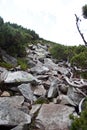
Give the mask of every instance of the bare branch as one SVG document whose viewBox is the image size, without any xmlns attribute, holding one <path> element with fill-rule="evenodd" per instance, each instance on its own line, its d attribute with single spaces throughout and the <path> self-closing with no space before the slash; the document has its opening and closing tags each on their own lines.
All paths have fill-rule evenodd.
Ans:
<svg viewBox="0 0 87 130">
<path fill-rule="evenodd" d="M 78 84 L 74 82 L 73 83 L 73 79 L 71 83 L 70 79 L 66 76 L 64 76 L 64 78 L 69 85 L 76 88 L 81 88 L 79 89 L 86 87 L 87 87 L 87 82 L 81 83 L 82 82 L 78 82 L 80 83 Z"/>
<path fill-rule="evenodd" d="M 81 30 L 79 28 L 78 22 L 81 21 L 77 15 L 75 14 L 76 19 L 76 23 L 77 29 L 82 39 L 85 44 L 86 47 L 87 45 L 87 43 L 82 33 L 81 34 Z"/>
</svg>

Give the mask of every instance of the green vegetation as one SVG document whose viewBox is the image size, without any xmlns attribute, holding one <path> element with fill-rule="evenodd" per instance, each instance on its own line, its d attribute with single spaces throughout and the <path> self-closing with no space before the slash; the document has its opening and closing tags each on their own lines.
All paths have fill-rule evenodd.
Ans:
<svg viewBox="0 0 87 130">
<path fill-rule="evenodd" d="M 86 99 L 83 105 L 84 105 L 84 108 L 82 112 L 81 113 L 80 117 L 76 117 L 72 115 L 70 115 L 70 119 L 72 119 L 72 122 L 70 130 L 87 130 L 87 99 Z"/>
<path fill-rule="evenodd" d="M 49 102 L 50 101 L 46 98 L 41 97 L 37 99 L 34 103 L 35 104 L 44 104 L 44 103 L 48 104 Z"/>
<path fill-rule="evenodd" d="M 19 64 L 22 70 L 26 70 L 28 67 L 26 59 L 22 58 L 18 58 L 18 66 Z"/>
<path fill-rule="evenodd" d="M 87 66 L 87 47 L 82 45 L 76 46 L 66 46 L 58 44 L 54 45 L 50 48 L 50 51 L 54 58 L 58 59 L 59 60 L 63 60 L 67 61 L 67 59 L 70 63 L 71 61 L 72 67 L 74 65 L 81 68 L 86 68 Z"/>
<path fill-rule="evenodd" d="M 87 4 L 83 6 L 82 9 L 83 17 L 87 19 Z"/>
<path fill-rule="evenodd" d="M 3 67 L 8 68 L 6 69 L 11 69 L 13 66 L 10 64 L 3 61 L 1 63 L 0 61 L 0 66 Z"/>
<path fill-rule="evenodd" d="M 3 17 L 2 19 L 0 16 L 0 47 L 3 49 L 9 54 L 16 57 L 22 57 L 26 55 L 25 48 L 27 45 L 27 44 L 32 43 L 34 43 L 34 41 L 39 39 L 39 35 L 35 33 L 35 31 L 25 28 L 22 27 L 22 26 L 15 24 L 11 24 L 10 22 L 4 23 Z"/>
</svg>

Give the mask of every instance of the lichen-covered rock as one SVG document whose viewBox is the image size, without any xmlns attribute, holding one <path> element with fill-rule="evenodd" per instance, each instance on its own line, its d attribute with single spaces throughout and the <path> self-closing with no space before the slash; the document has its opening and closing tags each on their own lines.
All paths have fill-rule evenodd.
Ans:
<svg viewBox="0 0 87 130">
<path fill-rule="evenodd" d="M 8 72 L 8 74 L 5 80 L 3 81 L 6 83 L 14 83 L 27 82 L 34 82 L 32 83 L 36 82 L 35 83 L 39 82 L 33 75 L 24 71 L 16 71 L 14 72 Z"/>
</svg>

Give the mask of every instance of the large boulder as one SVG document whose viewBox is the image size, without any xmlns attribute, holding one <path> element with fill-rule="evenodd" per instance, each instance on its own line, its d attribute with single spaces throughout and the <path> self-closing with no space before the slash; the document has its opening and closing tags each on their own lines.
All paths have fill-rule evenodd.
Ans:
<svg viewBox="0 0 87 130">
<path fill-rule="evenodd" d="M 38 83 L 39 81 L 31 74 L 24 71 L 17 71 L 13 72 L 8 72 L 8 74 L 5 80 L 4 79 L 4 83 L 16 83 L 25 82 Z"/>
<path fill-rule="evenodd" d="M 44 61 L 44 66 L 45 66 L 50 70 L 58 70 L 58 65 L 53 62 L 50 58 L 45 58 Z"/>
<path fill-rule="evenodd" d="M 38 65 L 37 65 L 29 70 L 31 71 L 29 72 L 36 74 L 41 74 L 39 75 L 44 74 L 49 71 L 49 69 L 41 64 L 40 64 Z"/>
<path fill-rule="evenodd" d="M 16 108 L 20 107 L 23 103 L 24 101 L 24 97 L 22 96 L 14 96 L 10 97 L 0 97 L 0 108 L 2 106 L 3 108 L 3 105 L 7 106 L 7 105 L 11 107 L 16 107 Z"/>
<path fill-rule="evenodd" d="M 16 126 L 20 124 L 30 124 L 31 122 L 31 116 L 27 114 L 20 110 L 19 111 L 20 106 L 21 108 L 24 101 L 24 98 L 21 96 L 14 96 L 12 97 L 1 97 L 0 100 L 0 126 L 3 126 L 1 125 L 6 126 Z"/>
<path fill-rule="evenodd" d="M 41 129 L 50 130 L 69 130 L 69 126 L 71 122 L 70 123 L 69 115 L 73 113 L 74 109 L 74 108 L 63 105 L 57 104 L 43 104 L 41 108 L 37 117 L 36 118 L 36 122 L 37 126 Z"/>
</svg>

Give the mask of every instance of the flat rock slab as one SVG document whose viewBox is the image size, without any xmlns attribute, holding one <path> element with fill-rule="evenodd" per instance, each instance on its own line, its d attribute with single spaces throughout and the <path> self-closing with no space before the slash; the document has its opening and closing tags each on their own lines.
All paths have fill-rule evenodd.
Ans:
<svg viewBox="0 0 87 130">
<path fill-rule="evenodd" d="M 0 109 L 4 107 L 3 106 L 9 107 L 8 106 L 14 107 L 18 108 L 17 107 L 21 106 L 24 102 L 24 97 L 22 96 L 14 96 L 10 97 L 0 97 Z M 7 107 L 7 109 L 8 109 L 8 108 Z"/>
<path fill-rule="evenodd" d="M 24 97 L 20 96 L 15 96 L 11 97 L 1 97 L 0 100 L 0 125 L 9 126 L 16 126 L 22 123 L 23 124 L 27 124 L 31 123 L 31 116 L 18 109 L 22 104 L 24 101 Z"/>
<path fill-rule="evenodd" d="M 14 72 L 8 72 L 8 74 L 5 80 L 4 79 L 4 83 L 13 83 L 26 82 L 38 82 L 38 80 L 31 74 L 24 71 L 18 71 Z"/>
<path fill-rule="evenodd" d="M 22 123 L 23 124 L 30 124 L 31 122 L 31 116 L 15 108 L 14 108 L 7 106 L 9 107 L 4 106 L 6 107 L 3 106 L 2 110 L 0 107 L 0 125 L 2 125 L 7 126 L 5 125 L 10 126 L 14 126 L 18 125 Z"/>
<path fill-rule="evenodd" d="M 37 125 L 40 129 L 49 130 L 69 130 L 69 124 L 70 122 L 69 115 L 72 114 L 73 110 L 74 112 L 74 108 L 63 105 L 57 104 L 53 104 L 54 103 L 50 104 L 43 104 L 36 119 L 36 123 Z"/>
</svg>

